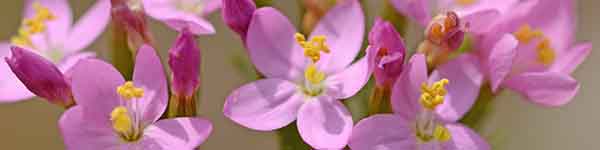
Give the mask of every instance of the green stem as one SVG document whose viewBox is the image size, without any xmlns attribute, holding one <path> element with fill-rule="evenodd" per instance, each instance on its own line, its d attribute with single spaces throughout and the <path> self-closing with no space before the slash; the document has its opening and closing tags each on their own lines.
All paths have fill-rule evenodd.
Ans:
<svg viewBox="0 0 600 150">
<path fill-rule="evenodd" d="M 113 23 L 112 26 L 112 39 L 111 44 L 112 48 L 110 51 L 110 55 L 112 59 L 112 63 L 116 68 L 125 78 L 127 80 L 132 80 L 133 68 L 134 64 L 133 55 L 131 50 L 129 50 L 127 35 L 126 29 L 125 29 L 117 24 Z"/>
<path fill-rule="evenodd" d="M 197 115 L 196 108 L 196 100 L 198 96 L 197 95 L 199 94 L 195 94 L 192 96 L 176 96 L 176 94 L 172 94 L 172 95 L 169 101 L 167 112 L 167 118 L 184 117 L 193 117 Z"/>
<path fill-rule="evenodd" d="M 370 116 L 371 115 L 383 113 L 391 113 L 392 111 L 390 100 L 391 95 L 390 88 L 387 88 L 379 86 L 375 86 L 369 98 L 368 107 L 368 111 Z"/>
</svg>

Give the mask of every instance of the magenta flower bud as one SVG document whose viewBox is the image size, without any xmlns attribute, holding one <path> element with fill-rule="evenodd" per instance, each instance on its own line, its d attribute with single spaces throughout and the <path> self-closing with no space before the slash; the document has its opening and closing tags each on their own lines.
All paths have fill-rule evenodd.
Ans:
<svg viewBox="0 0 600 150">
<path fill-rule="evenodd" d="M 12 57 L 6 57 L 5 60 L 13 72 L 22 83 L 33 93 L 38 96 L 46 99 L 50 102 L 62 106 L 67 107 L 73 105 L 71 89 L 70 85 L 62 73 L 53 63 L 39 55 L 36 54 L 29 50 L 19 47 L 15 46 L 11 47 Z"/>
<path fill-rule="evenodd" d="M 374 72 L 377 86 L 383 87 L 386 86 L 391 86 L 402 71 L 403 67 L 403 63 L 405 55 L 405 45 L 402 38 L 391 23 L 378 18 L 376 21 L 369 34 L 368 41 L 369 39 L 369 46 L 368 51 L 372 52 L 372 53 L 377 55 L 373 61 L 369 61 L 375 66 Z"/>
<path fill-rule="evenodd" d="M 233 30 L 239 34 L 245 41 L 247 31 L 253 14 L 256 9 L 256 6 L 253 0 L 223 0 L 222 13 L 223 19 L 228 26 Z"/>
<path fill-rule="evenodd" d="M 169 51 L 169 58 L 168 62 L 170 67 L 172 70 L 172 89 L 175 95 L 182 96 L 191 97 L 199 86 L 200 61 L 200 50 L 196 43 L 195 36 L 191 32 L 187 30 L 183 30 L 177 38 L 173 46 Z"/>
</svg>

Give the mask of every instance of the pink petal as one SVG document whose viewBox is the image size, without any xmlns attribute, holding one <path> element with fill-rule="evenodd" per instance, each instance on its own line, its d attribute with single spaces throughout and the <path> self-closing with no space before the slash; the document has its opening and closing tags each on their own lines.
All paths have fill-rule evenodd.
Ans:
<svg viewBox="0 0 600 150">
<path fill-rule="evenodd" d="M 163 66 L 158 56 L 153 48 L 147 45 L 143 45 L 137 52 L 136 60 L 135 65 L 133 76 L 133 81 L 135 86 L 141 87 L 144 91 L 144 96 L 139 100 L 141 109 L 143 116 L 143 120 L 149 122 L 153 122 L 157 120 L 165 110 L 167 106 L 168 98 L 168 89 L 167 84 L 166 77 L 164 73 Z"/>
<path fill-rule="evenodd" d="M 202 12 L 202 15 L 205 16 L 206 16 L 222 8 L 222 0 L 204 0 L 207 1 Z"/>
<path fill-rule="evenodd" d="M 443 143 L 443 147 L 447 150 L 490 150 L 491 148 L 489 144 L 480 136 L 474 131 L 470 129 L 469 128 L 459 124 L 447 124 L 446 127 L 449 131 L 451 135 L 451 138 L 449 142 Z"/>
<path fill-rule="evenodd" d="M 304 95 L 298 92 L 297 86 L 291 82 L 279 79 L 263 79 L 244 85 L 231 93 L 226 100 L 223 112 L 228 118 L 241 125 L 255 130 L 268 131 L 280 128 L 296 120 L 297 113 L 304 101 Z"/>
<path fill-rule="evenodd" d="M 390 2 L 392 3 L 396 10 L 405 15 L 409 17 L 418 23 L 422 26 L 426 26 L 428 25 L 431 18 L 430 11 L 431 13 L 430 6 L 428 0 L 391 0 Z"/>
<path fill-rule="evenodd" d="M 0 95 L 0 103 L 10 103 L 19 101 L 26 100 L 34 96 L 34 94 L 29 91 L 21 81 L 17 78 L 8 65 L 5 61 L 0 61 L 0 93 L 4 93 Z M 10 50 L 10 43 L 0 42 L 0 58 L 4 59 L 4 58 L 9 56 Z"/>
<path fill-rule="evenodd" d="M 111 6 L 109 0 L 98 0 L 93 6 L 89 8 L 87 12 L 80 18 L 71 30 L 64 44 L 66 50 L 72 52 L 81 50 L 89 45 L 102 34 L 104 30 L 107 26 L 109 22 L 110 18 L 110 12 Z"/>
<path fill-rule="evenodd" d="M 144 131 L 144 139 L 140 142 L 143 144 L 148 140 L 153 142 L 147 142 L 154 145 L 146 145 L 141 147 L 149 147 L 156 146 L 152 149 L 162 149 L 167 150 L 171 149 L 184 150 L 191 150 L 197 147 L 207 139 L 211 132 L 213 127 L 211 122 L 207 120 L 198 118 L 176 118 L 172 119 L 161 120 L 147 127 Z"/>
<path fill-rule="evenodd" d="M 187 15 L 180 15 L 182 16 L 177 16 L 169 18 L 164 19 L 163 22 L 167 24 L 170 27 L 178 31 L 182 31 L 182 30 L 186 29 L 190 31 L 196 35 L 202 35 L 213 34 L 216 32 L 214 28 L 210 22 L 204 19 L 197 16 Z"/>
<path fill-rule="evenodd" d="M 81 60 L 86 59 L 93 58 L 97 55 L 95 53 L 91 52 L 80 52 L 82 53 L 77 53 L 73 55 L 65 57 L 58 66 L 61 71 L 66 74 L 69 74 L 71 69 Z"/>
<path fill-rule="evenodd" d="M 311 37 L 322 35 L 326 36 L 326 43 L 331 51 L 329 54 L 323 54 L 317 64 L 321 70 L 327 73 L 334 73 L 342 70 L 350 64 L 356 57 L 360 49 L 363 42 L 365 23 L 364 15 L 359 2 L 356 0 L 350 0 L 341 3 L 334 7 L 319 21 L 311 35 Z"/>
<path fill-rule="evenodd" d="M 308 144 L 317 149 L 336 149 L 345 147 L 351 134 L 353 124 L 351 115 L 342 103 L 329 97 L 325 96 L 313 99 L 301 107 L 298 114 L 298 118 L 297 122 L 298 130 L 303 140 Z"/>
<path fill-rule="evenodd" d="M 35 9 L 33 7 L 34 2 L 39 2 L 43 6 L 48 8 L 55 17 L 55 19 L 51 21 L 47 22 L 47 28 L 46 32 L 50 35 L 48 40 L 52 43 L 48 43 L 49 45 L 58 44 L 62 44 L 63 41 L 65 41 L 72 23 L 72 14 L 71 9 L 67 0 L 26 0 L 24 6 L 25 4 L 24 17 L 26 18 L 30 18 L 34 17 L 35 13 Z"/>
<path fill-rule="evenodd" d="M 500 15 L 499 11 L 492 9 L 488 9 L 486 10 L 478 11 L 466 14 L 458 14 L 460 17 L 462 22 L 468 24 L 467 29 L 468 32 L 477 33 L 485 33 L 491 29 L 492 26 L 493 28 L 494 23 L 493 19 L 489 19 L 492 18 L 496 18 L 500 17 Z"/>
<path fill-rule="evenodd" d="M 108 122 L 110 114 L 114 108 L 119 105 L 120 97 L 116 92 L 116 88 L 124 83 L 125 81 L 119 72 L 111 65 L 103 61 L 95 59 L 86 59 L 84 60 L 80 60 L 78 64 L 73 67 L 72 74 L 72 82 L 71 84 L 74 98 L 78 106 L 82 106 L 87 116 L 99 119 L 98 121 Z"/>
<path fill-rule="evenodd" d="M 294 80 L 302 78 L 304 66 L 310 61 L 304 55 L 302 49 L 296 41 L 294 36 L 296 32 L 294 27 L 285 16 L 273 8 L 267 7 L 256 10 L 248 29 L 246 44 L 250 58 L 257 69 L 264 75 L 269 78 L 280 78 Z"/>
<path fill-rule="evenodd" d="M 359 90 L 363 88 L 368 81 L 374 69 L 374 64 L 368 62 L 375 59 L 375 54 L 367 53 L 365 56 L 344 70 L 327 78 L 325 82 L 326 82 L 329 87 L 327 88 L 335 95 L 334 97 L 338 99 L 345 99 L 350 97 L 356 94 Z"/>
<path fill-rule="evenodd" d="M 378 114 L 364 119 L 357 123 L 354 128 L 348 144 L 351 149 L 356 150 L 409 150 L 416 149 L 417 142 L 413 135 L 411 122 L 397 115 L 387 114 Z"/>
<path fill-rule="evenodd" d="M 588 42 L 589 43 L 585 43 L 579 44 L 575 46 L 568 51 L 563 55 L 559 55 L 556 60 L 556 61 L 551 68 L 552 71 L 561 72 L 561 73 L 570 74 L 584 61 L 591 52 L 592 48 L 592 44 Z"/>
<path fill-rule="evenodd" d="M 506 77 L 510 73 L 512 68 L 513 62 L 517 54 L 516 49 L 518 45 L 518 41 L 510 34 L 505 34 L 499 41 L 495 43 L 488 56 L 483 56 L 487 58 L 484 63 L 484 64 L 487 69 L 486 71 L 491 81 L 492 89 L 495 92 Z"/>
<path fill-rule="evenodd" d="M 213 26 L 206 20 L 201 17 L 201 14 L 196 14 L 188 12 L 183 11 L 176 7 L 173 1 L 167 0 L 143 0 L 143 3 L 145 11 L 148 15 L 167 24 L 170 27 L 176 30 L 181 31 L 186 28 L 190 30 L 193 33 L 198 35 L 205 34 L 214 34 L 215 30 Z M 206 3 L 205 1 L 202 2 Z"/>
<path fill-rule="evenodd" d="M 421 107 L 418 101 L 421 94 L 420 88 L 422 84 L 427 82 L 427 69 L 424 55 L 420 54 L 415 54 L 411 58 L 393 87 L 391 97 L 391 101 L 392 107 L 395 113 L 399 114 L 406 118 L 410 120 L 414 120 L 416 114 L 420 111 Z"/>
<path fill-rule="evenodd" d="M 554 72 L 532 72 L 530 73 L 524 73 L 517 75 L 513 76 L 506 80 L 505 86 L 519 93 L 524 96 L 530 101 L 536 104 L 547 107 L 556 107 L 564 105 L 571 101 L 577 93 L 580 86 L 578 82 L 573 78 L 567 74 L 560 73 Z"/>
<path fill-rule="evenodd" d="M 440 66 L 434 71 L 430 77 L 430 83 L 446 78 L 450 81 L 446 88 L 448 92 L 445 98 L 444 103 L 437 107 L 436 111 L 440 119 L 450 122 L 454 122 L 461 118 L 467 112 L 468 112 L 478 97 L 480 87 L 483 81 L 483 76 L 478 67 L 477 58 L 470 55 L 463 55 Z"/>
<path fill-rule="evenodd" d="M 62 115 L 59 121 L 59 126 L 66 148 L 70 150 L 89 149 L 91 148 L 99 150 L 104 150 L 115 149 L 119 144 L 121 142 L 118 135 L 116 135 L 111 128 L 110 124 L 99 124 L 96 122 L 90 122 L 88 117 L 84 114 L 84 108 L 80 106 L 75 106 L 65 111 Z"/>
</svg>

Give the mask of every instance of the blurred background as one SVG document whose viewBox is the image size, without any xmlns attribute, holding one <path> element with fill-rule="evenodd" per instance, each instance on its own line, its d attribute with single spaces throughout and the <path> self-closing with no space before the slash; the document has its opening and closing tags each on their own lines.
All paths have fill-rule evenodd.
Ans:
<svg viewBox="0 0 600 150">
<path fill-rule="evenodd" d="M 525 101 L 515 93 L 508 91 L 501 93 L 494 103 L 495 107 L 485 127 L 484 135 L 494 135 L 494 142 L 500 145 L 497 149 L 559 150 L 570 149 L 594 149 L 599 142 L 600 112 L 596 106 L 600 106 L 600 98 L 596 95 L 600 88 L 600 67 L 596 66 L 600 64 L 600 53 L 594 51 L 573 75 L 582 84 L 579 93 L 571 103 L 561 108 L 555 109 L 546 109 L 535 106 Z M 209 19 L 216 28 L 217 34 L 209 36 L 203 36 L 198 39 L 202 52 L 201 100 L 198 104 L 200 115 L 211 120 L 214 125 L 213 133 L 201 148 L 207 150 L 250 149 L 271 150 L 279 149 L 276 132 L 258 132 L 249 130 L 235 124 L 223 116 L 222 109 L 225 97 L 234 89 L 242 84 L 252 81 L 253 77 L 249 76 L 247 66 L 242 65 L 249 62 L 238 36 L 224 25 L 219 12 L 210 16 Z M 0 146 L 4 149 L 64 149 L 63 143 L 57 127 L 57 122 L 63 110 L 58 107 L 37 99 L 18 103 L 0 105 Z M 600 20 L 597 16 L 600 10 L 596 10 L 600 5 L 600 1 L 594 0 L 578 0 L 576 12 L 578 20 L 576 38 L 580 41 L 592 41 L 596 47 L 600 45 L 600 31 L 596 28 L 600 27 Z M 5 41 L 15 34 L 21 20 L 23 4 L 22 0 L 1 0 L 0 5 L 0 40 Z M 167 50 L 174 40 L 176 33 L 162 24 L 151 20 L 151 29 L 156 39 L 161 56 L 165 58 Z M 274 6 L 290 18 L 292 22 L 298 26 L 300 19 L 300 11 L 297 0 L 274 0 Z M 382 0 L 368 0 L 365 4 L 367 19 L 367 27 L 371 26 L 375 16 L 381 14 Z M 106 58 L 109 41 L 109 34 L 105 33 L 95 44 L 87 49 L 99 52 L 101 57 Z M 74 10 L 75 17 L 79 17 L 87 8 L 93 4 L 93 0 L 71 0 L 71 5 Z M 414 41 L 422 39 L 418 36 L 414 39 L 407 39 L 410 48 L 417 47 Z M 409 35 L 419 35 L 422 29 L 409 29 Z M 356 104 L 365 103 L 366 99 L 354 99 Z"/>
</svg>

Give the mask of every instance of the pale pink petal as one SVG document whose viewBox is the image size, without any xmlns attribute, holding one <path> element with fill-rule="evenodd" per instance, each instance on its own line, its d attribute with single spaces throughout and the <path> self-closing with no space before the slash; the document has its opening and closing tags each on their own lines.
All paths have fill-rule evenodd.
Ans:
<svg viewBox="0 0 600 150">
<path fill-rule="evenodd" d="M 198 118 L 176 118 L 172 119 L 161 120 L 147 127 L 144 131 L 143 138 L 140 144 L 146 144 L 145 141 L 152 141 L 147 143 L 151 145 L 147 145 L 141 146 L 146 148 L 155 149 L 162 149 L 167 150 L 171 149 L 184 150 L 192 150 L 197 147 L 207 139 L 211 132 L 213 127 L 211 122 L 207 120 Z"/>
<path fill-rule="evenodd" d="M 25 86 L 13 73 L 8 65 L 5 61 L 0 61 L 0 93 L 4 93 L 0 95 L 0 103 L 8 103 L 26 100 L 34 96 L 34 94 L 29 91 Z M 0 58 L 3 59 L 9 56 L 10 50 L 10 43 L 0 42 Z"/>
<path fill-rule="evenodd" d="M 125 81 L 119 72 L 111 65 L 103 61 L 95 59 L 85 59 L 78 62 L 73 68 L 72 72 L 71 83 L 74 98 L 77 105 L 83 107 L 84 111 L 88 117 L 90 116 L 94 118 L 103 118 L 103 120 L 97 120 L 103 122 L 108 122 L 110 114 L 114 108 L 119 105 L 120 97 L 116 91 L 117 87 L 123 84 Z"/>
<path fill-rule="evenodd" d="M 504 86 L 516 91 L 522 95 L 530 101 L 536 104 L 547 107 L 556 107 L 564 105 L 571 101 L 577 93 L 580 86 L 578 82 L 573 78 L 567 74 L 560 73 L 556 72 L 532 72 L 530 73 L 523 73 L 518 75 L 512 76 L 507 80 Z"/>
<path fill-rule="evenodd" d="M 93 41 L 99 37 L 107 26 L 110 20 L 110 12 L 111 6 L 109 0 L 98 0 L 93 6 L 89 8 L 85 14 L 78 20 L 68 35 L 67 39 L 64 43 L 64 47 L 66 51 L 71 52 L 79 51 L 90 45 Z"/>
<path fill-rule="evenodd" d="M 443 143 L 443 147 L 447 150 L 490 150 L 491 148 L 489 144 L 480 136 L 474 131 L 470 129 L 469 128 L 459 124 L 447 124 L 446 127 L 449 131 L 451 135 L 451 139 L 445 143 Z"/>
<path fill-rule="evenodd" d="M 304 95 L 298 91 L 298 88 L 295 84 L 288 81 L 277 79 L 263 79 L 244 85 L 231 93 L 226 100 L 223 112 L 228 118 L 241 125 L 256 130 L 267 131 L 280 128 L 290 123 L 295 120 L 299 109 L 304 102 Z"/>
<path fill-rule="evenodd" d="M 390 2 L 392 3 L 396 10 L 405 15 L 409 17 L 418 23 L 422 26 L 427 26 L 431 18 L 430 11 L 431 13 L 430 6 L 428 0 L 391 0 Z"/>
<path fill-rule="evenodd" d="M 331 92 L 332 96 L 338 99 L 345 99 L 350 97 L 356 94 L 359 90 L 363 88 L 368 81 L 374 69 L 374 64 L 368 62 L 375 59 L 375 54 L 367 53 L 365 56 L 344 70 L 327 78 L 325 82 L 328 86 L 328 90 Z"/>
<path fill-rule="evenodd" d="M 119 144 L 121 142 L 118 135 L 110 128 L 110 124 L 100 124 L 94 121 L 89 121 L 95 119 L 89 117 L 85 115 L 84 108 L 80 106 L 75 106 L 65 111 L 62 115 L 59 121 L 59 128 L 62 135 L 63 139 L 66 149 L 70 150 L 74 150 L 89 149 L 91 148 L 99 150 L 108 150 L 115 149 Z"/>
<path fill-rule="evenodd" d="M 556 60 L 556 61 L 551 68 L 552 71 L 561 72 L 561 73 L 570 74 L 576 69 L 578 65 L 580 65 L 591 52 L 592 48 L 592 44 L 590 43 L 583 43 L 575 46 L 568 51 L 563 55 L 559 55 Z"/>
<path fill-rule="evenodd" d="M 69 74 L 71 69 L 81 60 L 86 59 L 92 58 L 96 57 L 96 54 L 93 52 L 80 52 L 82 53 L 77 53 L 70 56 L 65 57 L 58 66 L 62 73 Z"/>
<path fill-rule="evenodd" d="M 417 140 L 414 137 L 414 133 L 412 130 L 412 125 L 411 121 L 405 119 L 400 116 L 391 114 L 378 114 L 364 119 L 357 123 L 350 138 L 348 145 L 351 149 L 356 150 L 409 150 L 416 149 Z"/>
<path fill-rule="evenodd" d="M 479 94 L 479 90 L 483 80 L 483 74 L 480 72 L 477 60 L 478 59 L 471 55 L 463 55 L 440 66 L 434 71 L 430 77 L 430 83 L 444 79 L 448 79 L 449 83 L 446 87 L 448 92 L 445 98 L 444 103 L 439 106 L 435 110 L 440 118 L 441 119 L 450 122 L 454 122 L 461 118 L 465 113 L 469 111 L 471 107 L 475 102 Z"/>
<path fill-rule="evenodd" d="M 197 35 L 206 34 L 214 34 L 215 30 L 213 26 L 206 20 L 202 18 L 201 11 L 197 14 L 192 12 L 187 12 L 178 7 L 177 1 L 163 0 L 143 0 L 143 3 L 145 11 L 148 15 L 167 24 L 170 27 L 176 30 L 181 31 L 187 28 L 188 30 Z M 206 4 L 206 2 L 202 0 L 202 4 Z"/>
<path fill-rule="evenodd" d="M 205 5 L 202 12 L 202 16 L 207 16 L 216 11 L 222 8 L 222 0 L 203 0 L 208 2 L 205 2 Z"/>
<path fill-rule="evenodd" d="M 49 9 L 51 13 L 55 16 L 55 19 L 47 22 L 47 28 L 46 32 L 48 33 L 49 41 L 52 42 L 47 44 L 62 44 L 63 41 L 65 41 L 72 23 L 72 13 L 69 4 L 68 0 L 26 0 L 24 6 L 25 4 L 24 17 L 27 18 L 31 18 L 35 16 L 35 10 L 33 6 L 34 2 L 39 2 L 43 6 Z"/>
<path fill-rule="evenodd" d="M 496 10 L 492 9 L 486 9 L 488 10 L 477 11 L 472 13 L 464 14 L 458 14 L 461 19 L 463 23 L 467 24 L 467 32 L 478 33 L 485 33 L 491 29 L 491 26 L 492 28 L 494 24 L 493 22 L 494 20 L 489 18 L 496 18 L 500 17 L 500 13 Z"/>
<path fill-rule="evenodd" d="M 336 149 L 345 147 L 349 139 L 353 126 L 352 117 L 350 113 L 343 104 L 339 101 L 326 96 L 312 99 L 301 107 L 298 114 L 297 127 L 301 137 L 306 143 L 317 149 L 329 149 L 331 148 Z"/>
<path fill-rule="evenodd" d="M 485 70 L 484 70 L 489 76 L 491 82 L 492 90 L 495 92 L 506 77 L 510 73 L 512 68 L 513 62 L 517 54 L 516 49 L 518 45 L 518 41 L 513 36 L 509 34 L 505 34 L 499 41 L 498 40 L 490 51 L 489 55 L 485 56 L 485 62 L 483 62 Z"/>
<path fill-rule="evenodd" d="M 260 73 L 269 78 L 281 78 L 291 80 L 301 79 L 305 66 L 310 60 L 303 55 L 303 50 L 296 41 L 294 36 L 296 32 L 294 27 L 285 16 L 273 8 L 267 7 L 256 10 L 253 16 L 248 30 L 246 44 L 251 60 Z"/>
<path fill-rule="evenodd" d="M 334 7 L 319 21 L 311 35 L 311 37 L 322 35 L 326 36 L 326 44 L 328 45 L 331 52 L 327 54 L 322 54 L 320 60 L 316 63 L 319 69 L 327 73 L 335 73 L 341 71 L 351 63 L 356 57 L 362 45 L 364 36 L 365 20 L 363 12 L 359 2 L 356 0 L 348 0 L 341 3 Z"/>
<path fill-rule="evenodd" d="M 409 120 L 414 120 L 416 114 L 422 109 L 418 101 L 421 94 L 421 85 L 427 82 L 427 68 L 424 55 L 422 54 L 414 54 L 411 58 L 393 87 L 391 97 L 391 102 L 394 112 L 401 115 Z"/>
<path fill-rule="evenodd" d="M 143 121 L 147 121 L 147 123 L 156 121 L 166 109 L 168 100 L 168 91 L 167 82 L 163 66 L 157 54 L 153 48 L 147 45 L 143 45 L 137 52 L 136 60 L 133 75 L 133 79 L 134 85 L 143 89 L 144 89 L 144 95 L 141 99 L 137 100 L 139 102 L 141 109 L 139 110 L 143 115 Z"/>
</svg>

